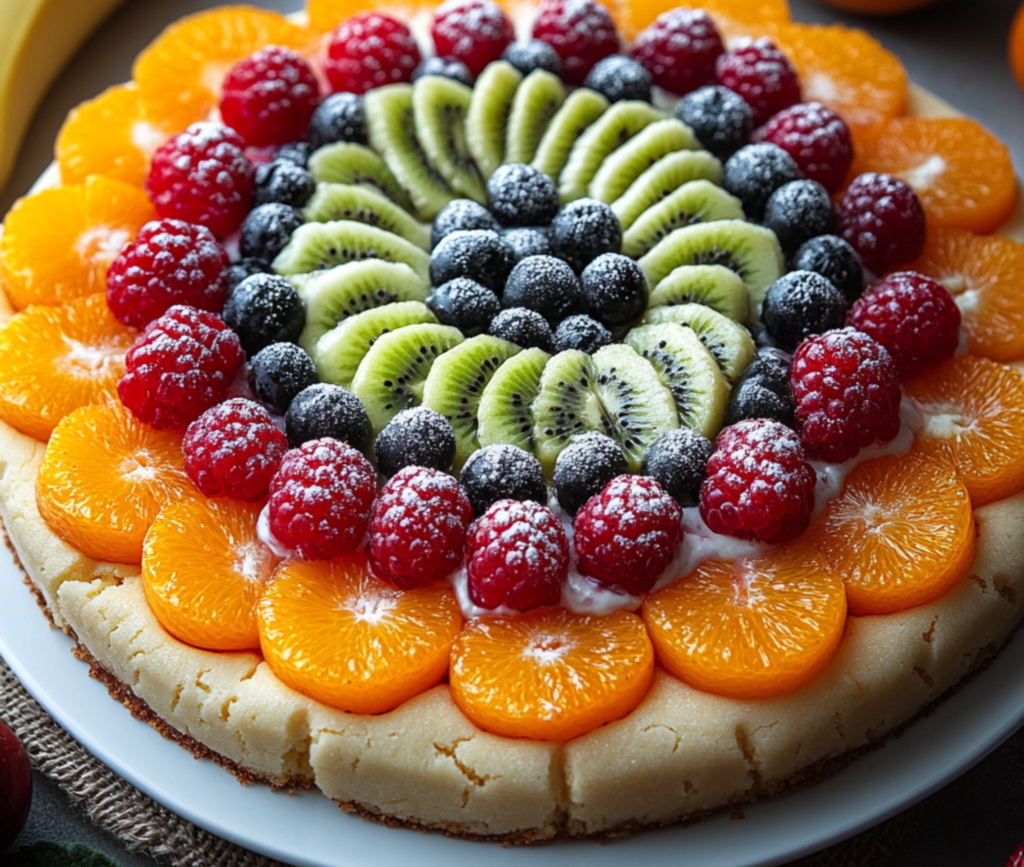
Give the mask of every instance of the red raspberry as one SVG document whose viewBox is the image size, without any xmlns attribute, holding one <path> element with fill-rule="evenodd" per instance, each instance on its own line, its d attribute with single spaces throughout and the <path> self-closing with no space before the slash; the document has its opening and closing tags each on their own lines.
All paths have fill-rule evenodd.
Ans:
<svg viewBox="0 0 1024 867">
<path fill-rule="evenodd" d="M 745 420 L 725 429 L 719 434 L 700 492 L 700 515 L 713 532 L 740 538 L 782 543 L 794 539 L 807 528 L 814 507 L 816 474 L 806 457 L 798 435 L 780 422 L 763 419 Z"/>
<path fill-rule="evenodd" d="M 914 191 L 908 184 L 887 174 L 865 173 L 855 178 L 837 205 L 837 233 L 853 246 L 866 266 L 880 274 L 898 265 L 916 259 L 923 251 L 926 235 L 926 223 L 924 211 Z"/>
<path fill-rule="evenodd" d="M 755 40 L 743 38 L 736 41 L 731 49 L 716 60 L 716 71 L 718 82 L 741 96 L 750 106 L 753 112 L 755 126 L 760 126 L 775 114 L 801 101 L 801 89 L 797 73 L 790 62 L 768 38 Z"/>
<path fill-rule="evenodd" d="M 304 138 L 309 121 L 319 101 L 319 85 L 310 64 L 296 52 L 283 47 L 269 46 L 234 65 L 223 84 L 220 111 L 224 122 L 239 133 L 248 145 L 258 147 L 277 145 Z"/>
<path fill-rule="evenodd" d="M 601 60 L 619 51 L 619 37 L 611 16 L 606 7 L 594 0 L 543 0 L 538 8 L 532 32 L 532 37 L 550 44 L 562 60 L 562 77 L 569 85 L 581 85 L 593 66 Z"/>
<path fill-rule="evenodd" d="M 494 609 L 502 606 L 521 611 L 541 606 L 559 604 L 562 582 L 567 577 L 569 560 L 568 541 L 560 521 L 549 509 L 535 502 L 504 499 L 493 504 L 470 526 L 467 538 L 466 551 L 469 597 L 474 604 L 486 609 Z"/>
<path fill-rule="evenodd" d="M 207 228 L 177 220 L 150 221 L 142 227 L 135 240 L 126 245 L 111 264 L 106 277 L 108 306 L 119 321 L 130 326 L 141 328 L 177 303 L 219 314 L 224 305 L 228 291 L 221 274 L 228 264 L 228 255 Z"/>
<path fill-rule="evenodd" d="M 725 51 L 722 40 L 710 16 L 702 9 L 677 8 L 661 15 L 648 27 L 639 34 L 630 52 L 630 57 L 645 67 L 651 75 L 653 83 L 676 95 L 682 96 L 714 80 L 716 59 Z"/>
<path fill-rule="evenodd" d="M 871 336 L 886 349 L 892 358 L 901 379 L 913 377 L 955 353 L 959 342 L 961 314 L 949 291 L 933 279 L 917 272 L 897 272 L 876 284 L 856 301 L 848 315 L 847 324 Z"/>
<path fill-rule="evenodd" d="M 240 398 L 234 398 L 209 409 L 189 425 L 182 444 L 186 471 L 197 488 L 208 497 L 228 496 L 249 501 L 259 501 L 266 496 L 271 480 L 277 471 L 288 446 L 287 438 L 275 424 L 266 409 L 253 401 Z"/>
<path fill-rule="evenodd" d="M 847 327 L 808 338 L 798 346 L 791 368 L 790 378 L 795 404 L 796 427 L 809 456 L 833 463 L 840 463 L 854 457 L 861 448 L 876 442 L 886 442 L 896 436 L 900 426 L 899 411 L 901 396 L 895 366 L 887 351 L 873 338 L 853 328 Z"/>
<path fill-rule="evenodd" d="M 514 26 L 498 4 L 492 0 L 447 0 L 437 8 L 431 31 L 438 57 L 458 59 L 468 67 L 473 76 L 477 76 L 490 63 L 500 58 L 505 49 L 515 38 Z"/>
<path fill-rule="evenodd" d="M 271 481 L 268 508 L 269 528 L 276 540 L 308 560 L 327 559 L 354 551 L 364 539 L 376 490 L 376 474 L 365 455 L 343 442 L 330 437 L 304 442 L 301 447 L 286 452 L 278 472 Z"/>
<path fill-rule="evenodd" d="M 146 189 L 160 217 L 177 219 L 205 226 L 218 237 L 224 237 L 239 227 L 251 207 L 254 189 L 254 168 L 244 154 L 245 142 L 237 132 L 222 124 L 203 122 L 192 125 L 160 147 L 154 155 L 146 182 Z"/>
<path fill-rule="evenodd" d="M 215 314 L 177 304 L 148 324 L 142 334 L 137 337 L 126 355 L 126 375 L 118 382 L 118 393 L 122 402 L 137 418 L 159 430 L 174 429 L 183 430 L 206 410 L 224 400 L 245 357 L 238 338 Z"/>
<path fill-rule="evenodd" d="M 574 546 L 580 571 L 605 587 L 617 592 L 638 595 L 650 589 L 674 557 L 676 548 L 682 538 L 681 509 L 653 477 L 622 475 L 611 480 L 600 493 L 590 498 L 574 518 Z"/>
<path fill-rule="evenodd" d="M 452 476 L 431 468 L 411 466 L 401 470 L 383 486 L 373 507 L 370 529 L 370 559 L 378 574 L 403 590 L 423 586 L 446 576 L 458 567 L 462 561 L 467 529 L 473 518 L 472 507 L 460 485 Z"/>
<path fill-rule="evenodd" d="M 752 138 L 753 142 L 766 142 L 777 145 L 791 155 L 806 178 L 820 182 L 831 195 L 840 189 L 846 177 L 853 159 L 853 145 L 849 127 L 837 113 L 816 102 L 795 105 L 776 114 L 763 126 L 756 130 Z"/>
<path fill-rule="evenodd" d="M 387 16 L 374 12 L 363 12 L 352 17 L 338 26 L 331 35 L 324 64 L 324 71 L 334 92 L 364 93 L 372 88 L 394 83 L 408 82 L 421 59 L 419 48 L 413 36 L 405 25 Z"/>
<path fill-rule="evenodd" d="M 1015 852 L 1010 857 L 1010 858 L 1004 867 L 1024 867 L 1024 842 L 1022 842 Z"/>
</svg>

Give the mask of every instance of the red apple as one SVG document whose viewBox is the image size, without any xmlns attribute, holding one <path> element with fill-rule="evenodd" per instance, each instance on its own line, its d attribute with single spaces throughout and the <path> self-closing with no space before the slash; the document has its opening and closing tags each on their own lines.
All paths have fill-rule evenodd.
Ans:
<svg viewBox="0 0 1024 867">
<path fill-rule="evenodd" d="M 32 791 L 32 777 L 28 759 L 20 743 L 11 730 L 0 721 L 0 855 L 12 845 L 24 826 L 29 813 Z"/>
</svg>

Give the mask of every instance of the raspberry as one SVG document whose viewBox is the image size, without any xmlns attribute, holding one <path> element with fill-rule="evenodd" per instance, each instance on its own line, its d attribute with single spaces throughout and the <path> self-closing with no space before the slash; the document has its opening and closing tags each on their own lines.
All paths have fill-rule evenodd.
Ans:
<svg viewBox="0 0 1024 867">
<path fill-rule="evenodd" d="M 875 285 L 854 304 L 848 318 L 848 324 L 871 336 L 890 353 L 901 379 L 913 377 L 955 353 L 958 345 L 961 314 L 950 293 L 939 283 L 925 275 L 914 272 L 901 272 L 891 275 Z"/>
<path fill-rule="evenodd" d="M 486 609 L 494 609 L 503 606 L 520 611 L 560 602 L 561 582 L 567 577 L 569 557 L 567 538 L 560 522 L 550 510 L 536 502 L 504 499 L 495 502 L 469 528 L 466 551 L 469 597 L 474 604 Z"/>
<path fill-rule="evenodd" d="M 410 81 L 413 72 L 420 63 L 421 57 L 416 41 L 406 26 L 390 17 L 373 12 L 363 12 L 352 17 L 337 27 L 331 35 L 324 64 L 324 71 L 334 92 L 344 92 L 360 95 L 372 88 L 394 83 Z"/>
<path fill-rule="evenodd" d="M 160 217 L 178 219 L 208 227 L 216 237 L 224 237 L 239 227 L 251 206 L 254 192 L 254 168 L 243 152 L 246 143 L 237 132 L 221 124 L 203 122 L 192 125 L 159 148 L 155 154 L 146 181 L 146 189 Z"/>
<path fill-rule="evenodd" d="M 164 313 L 173 305 L 180 304 L 218 313 L 223 309 L 228 289 L 221 273 L 228 265 L 228 255 L 208 229 L 178 220 L 169 219 L 147 223 L 140 230 L 135 240 L 126 244 L 107 271 L 107 302 L 115 317 L 126 325 L 141 328 Z"/>
<path fill-rule="evenodd" d="M 743 38 L 736 41 L 731 49 L 716 60 L 716 75 L 719 83 L 740 95 L 750 106 L 754 115 L 754 126 L 760 126 L 777 113 L 801 101 L 800 82 L 794 69 L 790 62 L 768 38 L 755 40 Z"/>
<path fill-rule="evenodd" d="M 533 38 L 548 43 L 556 52 L 562 60 L 562 77 L 568 85 L 581 85 L 594 65 L 602 59 L 619 51 L 619 37 L 611 16 L 607 9 L 595 0 L 543 0 L 538 8 L 532 32 Z"/>
<path fill-rule="evenodd" d="M 574 519 L 574 544 L 579 570 L 603 586 L 616 592 L 638 595 L 650 589 L 674 557 L 676 548 L 682 539 L 681 508 L 652 477 L 621 475 L 611 480 L 602 491 L 586 502 Z"/>
<path fill-rule="evenodd" d="M 208 497 L 228 496 L 255 502 L 265 497 L 271 481 L 288 447 L 287 439 L 274 423 L 268 412 L 256 402 L 235 397 L 209 409 L 189 425 L 182 444 L 186 471 L 197 488 Z"/>
<path fill-rule="evenodd" d="M 880 274 L 900 264 L 916 259 L 923 251 L 926 234 L 925 214 L 915 192 L 908 184 L 887 174 L 865 173 L 855 178 L 837 205 L 837 233 L 855 249 L 866 266 Z"/>
<path fill-rule="evenodd" d="M 244 361 L 244 354 L 237 336 L 217 315 L 177 304 L 148 324 L 126 354 L 126 375 L 118 382 L 118 393 L 123 404 L 139 419 L 157 429 L 184 429 L 206 410 L 224 400 L 238 369 Z"/>
<path fill-rule="evenodd" d="M 854 457 L 861 448 L 873 443 L 890 441 L 900 429 L 899 408 L 901 397 L 895 366 L 887 351 L 871 337 L 853 328 L 847 327 L 809 338 L 798 347 L 792 364 L 790 378 L 794 401 L 796 426 L 809 456 L 833 463 L 840 463 Z"/>
<path fill-rule="evenodd" d="M 853 146 L 849 127 L 837 113 L 815 102 L 792 106 L 771 117 L 766 124 L 754 132 L 754 142 L 769 142 L 789 152 L 806 178 L 819 182 L 831 194 L 840 189 L 846 177 L 853 159 Z"/>
<path fill-rule="evenodd" d="M 242 135 L 248 145 L 259 147 L 283 144 L 304 137 L 307 125 L 319 101 L 319 86 L 310 64 L 293 50 L 276 46 L 269 46 L 234 65 L 224 81 L 220 109 L 223 121 Z"/>
<path fill-rule="evenodd" d="M 639 34 L 630 52 L 630 57 L 641 64 L 650 73 L 653 83 L 676 95 L 683 96 L 715 80 L 715 61 L 725 50 L 722 40 L 710 16 L 702 9 L 677 8 L 660 15 L 652 24 Z"/>
<path fill-rule="evenodd" d="M 376 476 L 371 464 L 359 451 L 338 440 L 324 438 L 306 442 L 301 447 L 286 452 L 278 472 L 271 482 L 268 515 L 270 531 L 281 544 L 296 551 L 307 560 L 327 559 L 354 551 L 362 541 L 366 531 L 376 489 Z"/>
<path fill-rule="evenodd" d="M 742 421 L 722 431 L 708 465 L 708 473 L 700 490 L 700 515 L 713 532 L 740 538 L 782 543 L 794 539 L 807 528 L 814 506 L 816 473 L 808 462 L 798 435 L 779 422 L 763 419 Z"/>
<path fill-rule="evenodd" d="M 506 48 L 515 38 L 513 24 L 494 0 L 447 0 L 437 8 L 431 31 L 438 57 L 453 58 L 464 63 L 474 78 L 490 63 L 499 59 Z"/>
<path fill-rule="evenodd" d="M 411 466 L 401 470 L 384 485 L 373 507 L 370 529 L 370 560 L 379 575 L 402 589 L 423 586 L 445 577 L 461 565 L 467 529 L 473 519 L 472 506 L 457 481 L 449 475 L 434 469 Z"/>
</svg>

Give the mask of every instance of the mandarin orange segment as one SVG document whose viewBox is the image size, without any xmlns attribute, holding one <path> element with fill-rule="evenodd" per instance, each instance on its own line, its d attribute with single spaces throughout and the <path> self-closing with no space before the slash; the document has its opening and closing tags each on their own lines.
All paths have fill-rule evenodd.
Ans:
<svg viewBox="0 0 1024 867">
<path fill-rule="evenodd" d="M 438 683 L 447 671 L 452 643 L 462 626 L 462 615 L 453 589 L 443 582 L 403 592 L 373 576 L 362 551 L 327 561 L 289 560 L 280 565 L 258 606 L 261 645 L 265 658 L 279 679 L 290 687 L 328 705 L 355 713 L 380 713 L 388 711 Z"/>
<path fill-rule="evenodd" d="M 323 34 L 332 30 L 344 21 L 360 13 L 368 11 L 376 11 L 394 18 L 409 27 L 418 25 L 429 31 L 438 4 L 432 0 L 422 0 L 415 2 L 408 0 L 384 0 L 380 2 L 373 0 L 307 0 L 306 10 L 311 28 Z M 500 5 L 508 11 L 510 4 L 509 0 L 502 0 Z"/>
<path fill-rule="evenodd" d="M 926 213 L 930 226 L 951 226 L 982 233 L 992 232 L 1006 221 L 1014 207 L 1017 193 L 1016 177 L 1008 148 L 972 118 L 899 118 L 884 124 L 875 138 L 858 152 L 852 174 L 871 171 L 891 174 L 907 182 L 915 191 Z"/>
<path fill-rule="evenodd" d="M 59 423 L 51 436 L 37 478 L 37 503 L 42 517 L 53 532 L 75 548 L 96 560 L 140 565 L 145 535 L 162 506 L 168 501 L 195 496 L 195 492 L 184 471 L 180 434 L 157 431 L 139 422 L 120 406 L 92 405 L 75 410 Z"/>
<path fill-rule="evenodd" d="M 790 10 L 787 0 L 681 0 L 619 0 L 607 4 L 620 31 L 626 39 L 631 41 L 660 15 L 675 8 L 681 7 L 705 10 L 710 14 L 724 39 L 732 39 L 745 36 L 757 38 L 765 35 L 775 25 L 790 22 Z"/>
<path fill-rule="evenodd" d="M 259 649 L 260 640 L 257 617 L 257 603 L 279 560 L 258 538 L 256 529 L 260 506 L 227 499 L 198 498 L 170 502 L 161 509 L 146 536 L 143 552 L 142 569 L 143 586 L 151 609 L 165 629 L 181 641 L 205 649 L 223 651 Z"/>
<path fill-rule="evenodd" d="M 831 659 L 842 638 L 847 612 L 846 594 L 842 582 L 813 545 L 798 543 L 783 549 L 775 549 L 762 559 L 704 562 L 692 573 L 649 596 L 643 607 L 643 617 L 649 629 L 659 663 L 684 682 L 705 691 L 739 699 L 762 699 L 791 692 L 810 681 Z"/>
<path fill-rule="evenodd" d="M 0 329 L 0 419 L 35 439 L 46 440 L 63 417 L 78 407 L 94 403 L 117 402 L 116 385 L 125 370 L 124 357 L 137 332 L 116 321 L 107 306 L 105 295 L 95 294 L 58 307 L 35 306 L 17 314 Z"/>
<path fill-rule="evenodd" d="M 158 218 L 145 191 L 123 181 L 94 175 L 83 184 L 45 189 L 20 199 L 6 216 L 0 241 L 0 258 L 4 287 L 13 306 L 20 310 L 32 304 L 61 304 L 79 297 L 106 291 L 106 270 L 123 247 L 146 222 Z"/>
<path fill-rule="evenodd" d="M 893 613 L 939 599 L 967 574 L 973 561 L 976 545 L 976 535 L 969 493 L 953 468 L 917 452 L 902 456 L 886 456 L 859 465 L 848 475 L 841 494 L 829 501 L 825 511 L 809 532 L 834 571 L 844 579 L 850 613 L 861 615 Z"/>
<path fill-rule="evenodd" d="M 621 611 L 605 617 L 573 614 L 562 608 L 534 610 L 517 618 L 482 618 L 470 622 L 453 645 L 450 677 L 452 696 L 463 713 L 479 727 L 498 735 L 550 741 L 567 741 L 628 714 L 644 697 L 653 678 L 654 654 L 649 637 L 639 616 Z"/>
<path fill-rule="evenodd" d="M 952 465 L 966 485 L 975 508 L 1024 490 L 1024 375 L 1000 363 L 970 355 L 960 355 L 946 360 L 932 370 L 902 384 L 904 393 L 922 414 L 922 426 L 915 434 L 914 449 Z"/>
</svg>

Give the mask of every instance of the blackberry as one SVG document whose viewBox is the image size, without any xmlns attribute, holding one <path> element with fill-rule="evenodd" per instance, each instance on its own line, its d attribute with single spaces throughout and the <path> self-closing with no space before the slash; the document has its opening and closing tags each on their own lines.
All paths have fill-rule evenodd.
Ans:
<svg viewBox="0 0 1024 867">
<path fill-rule="evenodd" d="M 791 351 L 808 336 L 844 327 L 848 304 L 842 293 L 828 279 L 809 271 L 793 271 L 776 280 L 768 289 L 762 306 L 762 320 L 775 345 L 784 350 Z"/>
<path fill-rule="evenodd" d="M 540 40 L 531 39 L 523 42 L 513 42 L 504 51 L 502 59 L 508 62 L 525 76 L 537 69 L 541 69 L 556 75 L 560 75 L 562 66 L 561 59 L 555 49 L 547 43 Z"/>
<path fill-rule="evenodd" d="M 524 348 L 537 347 L 551 354 L 553 347 L 553 336 L 549 323 L 539 312 L 523 307 L 514 307 L 501 311 L 491 323 L 487 333 L 492 336 L 506 340 Z"/>
<path fill-rule="evenodd" d="M 365 111 L 362 97 L 352 93 L 343 92 L 332 94 L 324 99 L 313 113 L 307 131 L 311 147 L 315 150 L 327 144 L 341 141 L 366 145 L 368 141 L 365 118 Z"/>
<path fill-rule="evenodd" d="M 805 270 L 817 273 L 829 279 L 844 295 L 851 304 L 862 294 L 864 286 L 863 268 L 859 255 L 847 241 L 835 235 L 822 235 L 803 244 L 797 251 L 793 258 L 792 267 L 797 270 Z"/>
<path fill-rule="evenodd" d="M 624 100 L 632 100 L 651 101 L 651 74 L 637 61 L 623 55 L 615 54 L 607 57 L 597 63 L 587 75 L 583 85 L 602 94 L 612 103 Z"/>
<path fill-rule="evenodd" d="M 279 147 L 274 154 L 274 161 L 286 161 L 305 169 L 308 163 L 308 159 L 312 151 L 311 143 L 304 141 L 298 141 L 285 144 Z"/>
<path fill-rule="evenodd" d="M 552 247 L 554 254 L 566 260 L 579 273 L 598 256 L 607 252 L 620 252 L 622 240 L 621 224 L 609 205 L 591 198 L 582 198 L 566 205 L 553 220 L 551 228 L 552 238 Z"/>
<path fill-rule="evenodd" d="M 530 453 L 516 446 L 505 444 L 486 446 L 474 452 L 467 460 L 460 474 L 460 481 L 472 506 L 476 518 L 481 515 L 494 503 L 502 499 L 529 500 L 545 505 L 547 501 L 547 490 L 540 461 Z"/>
<path fill-rule="evenodd" d="M 582 308 L 582 290 L 580 282 L 572 268 L 564 261 L 551 256 L 530 256 L 517 263 L 510 273 L 504 288 L 503 303 L 505 307 L 526 307 L 537 312 L 548 320 L 557 320 Z"/>
<path fill-rule="evenodd" d="M 566 513 L 572 516 L 594 495 L 600 493 L 614 477 L 628 473 L 626 457 L 621 447 L 609 437 L 596 431 L 573 435 L 569 442 L 556 458 L 553 480 L 559 504 Z"/>
<path fill-rule="evenodd" d="M 361 452 L 365 450 L 369 444 L 372 431 L 368 416 L 360 399 L 341 386 L 324 383 L 316 383 L 303 390 L 294 398 L 285 414 L 285 431 L 291 448 L 297 448 L 307 441 L 328 438 L 346 442 L 353 448 Z"/>
<path fill-rule="evenodd" d="M 615 253 L 606 253 L 598 257 L 585 268 L 581 276 L 584 301 L 591 315 L 609 328 L 627 325 L 636 320 L 646 310 L 649 293 L 647 279 L 640 267 L 629 257 Z"/>
<path fill-rule="evenodd" d="M 614 342 L 612 333 L 603 325 L 588 315 L 578 314 L 567 317 L 559 324 L 554 334 L 553 343 L 554 352 L 558 353 L 570 349 L 575 349 L 592 355 L 601 348 Z"/>
<path fill-rule="evenodd" d="M 655 479 L 662 487 L 682 508 L 698 506 L 700 487 L 706 475 L 707 466 L 714 448 L 710 440 L 687 428 L 677 428 L 664 433 L 648 448 L 641 466 L 641 473 Z"/>
<path fill-rule="evenodd" d="M 264 347 L 251 359 L 251 374 L 252 386 L 258 398 L 275 414 L 284 415 L 294 398 L 305 389 L 318 381 L 316 367 L 309 355 L 297 344 L 286 342 L 277 342 Z"/>
<path fill-rule="evenodd" d="M 559 211 L 559 198 L 555 184 L 547 174 L 532 166 L 510 162 L 499 167 L 487 182 L 488 207 L 500 224 L 506 227 L 549 225 Z"/>
<path fill-rule="evenodd" d="M 223 320 L 238 336 L 245 352 L 250 358 L 270 344 L 283 341 L 296 342 L 305 324 L 305 309 L 295 288 L 285 277 L 269 274 L 255 274 L 242 281 L 230 295 L 223 311 Z"/>
<path fill-rule="evenodd" d="M 501 308 L 501 303 L 493 291 L 468 278 L 458 277 L 434 288 L 425 302 L 442 324 L 454 326 L 468 336 L 479 334 L 486 330 Z"/>
<path fill-rule="evenodd" d="M 268 263 L 272 262 L 288 243 L 293 232 L 304 223 L 302 215 L 296 208 L 285 204 L 272 203 L 258 205 L 249 212 L 242 225 L 240 239 L 240 250 L 243 257 L 260 259 Z"/>
<path fill-rule="evenodd" d="M 546 227 L 516 227 L 502 230 L 500 235 L 513 248 L 517 263 L 528 256 L 543 255 L 551 255 L 551 244 L 550 235 Z"/>
<path fill-rule="evenodd" d="M 437 286 L 459 277 L 466 277 L 488 288 L 500 296 L 515 263 L 515 257 L 512 248 L 493 230 L 459 230 L 445 236 L 433 250 L 430 262 L 430 274 L 432 285 Z"/>
<path fill-rule="evenodd" d="M 442 239 L 453 232 L 463 230 L 499 230 L 500 226 L 492 214 L 485 208 L 475 201 L 468 199 L 456 199 L 443 207 L 433 222 L 431 233 L 431 244 L 432 248 L 436 247 Z"/>
<path fill-rule="evenodd" d="M 836 224 L 836 217 L 831 198 L 824 186 L 814 180 L 798 180 L 789 182 L 778 189 L 769 197 L 765 210 L 764 224 L 776 234 L 784 252 L 789 256 L 808 240 L 833 232 Z"/>
<path fill-rule="evenodd" d="M 709 85 L 690 92 L 680 101 L 676 111 L 678 118 L 691 127 L 703 147 L 720 159 L 725 160 L 748 142 L 753 128 L 753 113 L 749 105 L 736 93 L 719 85 Z"/>
<path fill-rule="evenodd" d="M 746 216 L 750 220 L 761 221 L 768 200 L 775 191 L 789 182 L 801 179 L 802 175 L 795 161 L 787 152 L 772 144 L 753 144 L 744 146 L 729 158 L 724 165 L 722 185 L 725 190 L 740 199 Z"/>
<path fill-rule="evenodd" d="M 278 203 L 298 208 L 303 207 L 316 190 L 316 182 L 311 173 L 303 167 L 291 161 L 277 157 L 272 161 L 257 167 L 255 178 L 255 204 Z"/>
<path fill-rule="evenodd" d="M 411 80 L 414 82 L 424 76 L 437 76 L 452 79 L 469 87 L 473 86 L 474 78 L 470 70 L 462 61 L 451 57 L 445 58 L 434 56 L 423 59 L 413 72 Z"/>
<path fill-rule="evenodd" d="M 255 274 L 266 273 L 269 268 L 268 263 L 259 259 L 245 258 L 230 264 L 222 273 L 222 277 L 225 283 L 226 291 L 229 295 L 245 279 Z"/>
<path fill-rule="evenodd" d="M 374 458 L 378 471 L 389 478 L 408 466 L 428 467 L 444 473 L 451 473 L 456 452 L 456 437 L 452 425 L 442 414 L 424 405 L 403 410 L 394 416 L 377 437 L 373 447 Z"/>
</svg>

